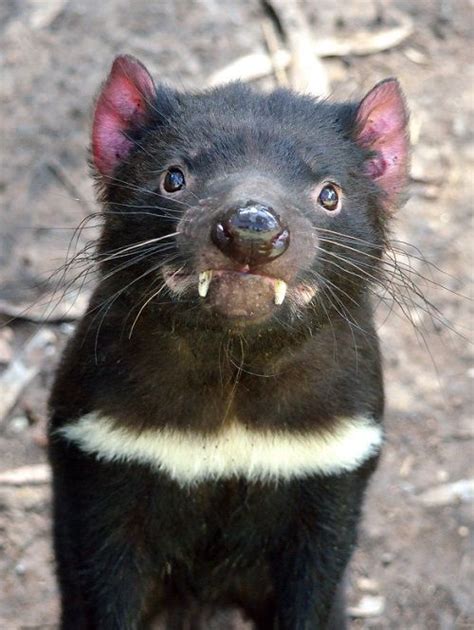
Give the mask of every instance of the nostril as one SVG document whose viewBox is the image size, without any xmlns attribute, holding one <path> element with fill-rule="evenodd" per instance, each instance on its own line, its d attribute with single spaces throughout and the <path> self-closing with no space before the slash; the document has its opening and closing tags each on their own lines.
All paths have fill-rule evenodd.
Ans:
<svg viewBox="0 0 474 630">
<path fill-rule="evenodd" d="M 221 222 L 215 224 L 211 232 L 211 237 L 214 243 L 220 248 L 228 244 L 228 243 L 232 238 L 232 234 L 228 226 Z"/>
<path fill-rule="evenodd" d="M 278 235 L 274 237 L 272 241 L 272 245 L 274 249 L 282 252 L 286 250 L 289 244 L 289 229 L 283 229 Z"/>
</svg>

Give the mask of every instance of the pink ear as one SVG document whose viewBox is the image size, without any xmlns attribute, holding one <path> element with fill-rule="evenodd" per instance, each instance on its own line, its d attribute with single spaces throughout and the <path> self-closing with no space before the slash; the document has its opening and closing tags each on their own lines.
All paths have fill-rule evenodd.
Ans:
<svg viewBox="0 0 474 630">
<path fill-rule="evenodd" d="M 138 60 L 130 55 L 116 57 L 109 75 L 98 98 L 95 109 L 92 134 L 92 153 L 94 163 L 100 173 L 105 176 L 110 176 L 118 165 L 127 155 L 133 146 L 133 142 L 125 134 L 145 121 L 150 104 L 154 99 L 155 87 L 152 79 L 146 68 Z"/>
<path fill-rule="evenodd" d="M 366 162 L 366 173 L 386 192 L 385 205 L 389 207 L 396 202 L 398 195 L 406 185 L 409 153 L 409 142 L 407 134 L 408 115 L 403 95 L 397 80 L 393 79 L 388 79 L 376 85 L 366 96 L 360 104 L 357 111 L 355 131 L 355 140 L 361 146 L 375 152 Z"/>
</svg>

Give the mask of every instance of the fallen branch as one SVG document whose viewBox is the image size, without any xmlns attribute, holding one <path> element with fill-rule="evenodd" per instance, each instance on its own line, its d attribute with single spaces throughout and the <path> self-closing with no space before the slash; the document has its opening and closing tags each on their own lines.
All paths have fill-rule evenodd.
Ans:
<svg viewBox="0 0 474 630">
<path fill-rule="evenodd" d="M 414 30 L 414 25 L 412 19 L 400 12 L 392 10 L 391 15 L 397 22 L 396 26 L 381 29 L 377 31 L 363 30 L 355 33 L 351 35 L 326 38 L 322 38 L 315 43 L 315 52 L 321 57 L 362 56 L 366 56 L 388 50 L 397 46 L 411 35 Z"/>
<path fill-rule="evenodd" d="M 289 82 L 286 69 L 280 65 L 276 59 L 279 50 L 280 50 L 278 41 L 274 26 L 269 19 L 263 21 L 261 25 L 262 31 L 264 37 L 275 78 L 278 85 L 286 87 L 289 86 Z"/>
<path fill-rule="evenodd" d="M 41 328 L 26 344 L 23 351 L 19 357 L 13 360 L 0 377 L 0 421 L 4 419 L 15 405 L 22 391 L 40 372 L 42 363 L 42 358 L 48 346 L 52 346 L 56 342 L 56 337 L 52 331 L 46 328 Z"/>
<path fill-rule="evenodd" d="M 291 56 L 289 52 L 281 49 L 275 52 L 272 59 L 267 53 L 255 53 L 243 56 L 220 70 L 212 74 L 209 81 L 209 86 L 214 86 L 223 84 L 238 80 L 246 82 L 256 80 L 271 75 L 274 69 L 285 71 L 291 61 Z"/>
<path fill-rule="evenodd" d="M 290 84 L 295 90 L 324 97 L 328 95 L 330 90 L 327 71 L 315 51 L 315 43 L 304 13 L 301 8 L 300 3 L 296 0 L 262 0 L 263 6 L 272 17 L 281 33 L 290 52 L 289 72 Z M 277 64 L 275 58 L 278 51 L 272 50 L 272 64 L 276 72 L 284 72 Z"/>
<path fill-rule="evenodd" d="M 375 32 L 367 30 L 357 32 L 351 35 L 318 39 L 313 42 L 313 53 L 318 57 L 365 56 L 378 53 L 393 48 L 397 46 L 413 33 L 414 28 L 412 20 L 401 13 L 392 11 L 392 15 L 398 21 L 396 26 L 385 28 Z M 280 49 L 273 56 L 273 63 L 268 54 L 264 53 L 255 53 L 243 56 L 212 75 L 208 83 L 212 86 L 237 80 L 250 81 L 257 80 L 272 74 L 274 65 L 280 69 L 286 69 L 290 65 L 291 55 L 288 50 Z"/>
<path fill-rule="evenodd" d="M 86 309 L 90 294 L 89 290 L 81 292 L 80 288 L 75 289 L 67 289 L 66 293 L 60 294 L 60 290 L 42 294 L 38 300 L 31 302 L 26 302 L 16 303 L 5 300 L 0 300 L 0 314 L 8 317 L 12 319 L 20 319 L 40 323 L 54 323 L 74 321 L 80 318 Z"/>
</svg>

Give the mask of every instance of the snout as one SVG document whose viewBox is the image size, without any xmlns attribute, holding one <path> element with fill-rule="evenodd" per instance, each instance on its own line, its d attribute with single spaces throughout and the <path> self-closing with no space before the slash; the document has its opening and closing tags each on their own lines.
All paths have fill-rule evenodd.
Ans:
<svg viewBox="0 0 474 630">
<path fill-rule="evenodd" d="M 237 326 L 263 322 L 277 312 L 281 315 L 290 310 L 283 305 L 289 292 L 293 304 L 300 285 L 297 275 L 311 263 L 315 250 L 315 236 L 310 222 L 294 204 L 291 195 L 270 177 L 245 177 L 240 173 L 238 179 L 227 177 L 217 181 L 208 190 L 209 194 L 201 199 L 198 206 L 189 210 L 178 227 L 181 233 L 178 242 L 183 254 L 189 257 L 191 272 L 171 267 L 165 274 L 165 280 L 172 293 L 178 295 L 197 294 L 201 308 L 212 315 L 215 321 L 223 320 Z M 306 290 L 304 303 L 313 297 Z"/>
<path fill-rule="evenodd" d="M 236 262 L 252 268 L 269 262 L 281 256 L 288 248 L 290 241 L 290 232 L 273 208 L 255 201 L 250 200 L 243 204 L 238 204 L 228 210 L 221 216 L 216 219 L 211 229 L 211 240 L 227 257 Z"/>
</svg>

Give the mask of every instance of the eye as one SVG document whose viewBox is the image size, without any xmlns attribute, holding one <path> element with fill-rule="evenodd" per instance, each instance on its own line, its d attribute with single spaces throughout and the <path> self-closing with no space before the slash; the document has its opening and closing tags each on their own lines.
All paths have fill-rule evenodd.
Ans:
<svg viewBox="0 0 474 630">
<path fill-rule="evenodd" d="M 340 192 L 337 186 L 330 183 L 326 183 L 322 188 L 319 194 L 318 198 L 318 202 L 325 210 L 332 211 L 338 210 L 340 205 Z"/>
<path fill-rule="evenodd" d="M 164 190 L 169 193 L 174 193 L 184 189 L 186 185 L 184 173 L 180 168 L 176 167 L 170 167 L 167 171 L 164 176 L 162 185 Z"/>
</svg>

